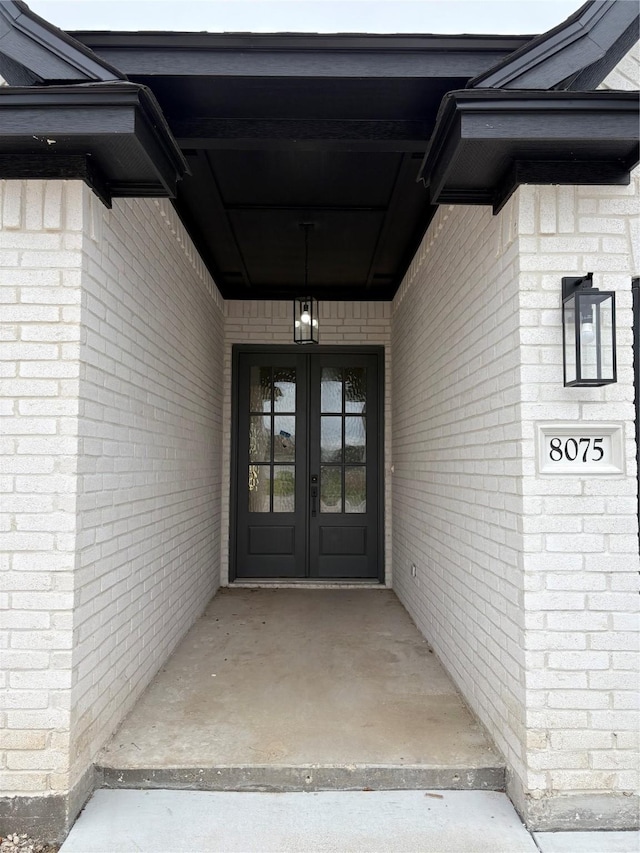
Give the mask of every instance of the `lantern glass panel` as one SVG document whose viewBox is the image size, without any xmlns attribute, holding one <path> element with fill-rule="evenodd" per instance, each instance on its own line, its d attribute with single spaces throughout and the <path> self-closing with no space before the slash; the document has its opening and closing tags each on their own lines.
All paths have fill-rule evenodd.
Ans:
<svg viewBox="0 0 640 853">
<path fill-rule="evenodd" d="M 318 342 L 318 334 L 317 301 L 310 297 L 299 298 L 294 300 L 294 342 L 300 344 L 312 344 Z"/>
<path fill-rule="evenodd" d="M 598 380 L 600 373 L 600 359 L 599 350 L 600 337 L 598 324 L 599 314 L 594 297 L 590 294 L 579 294 L 577 298 L 579 315 L 579 329 L 578 333 L 580 338 L 579 356 L 580 360 L 579 373 L 581 380 Z"/>
<path fill-rule="evenodd" d="M 607 295 L 597 306 L 597 312 L 599 320 L 598 326 L 601 343 L 601 375 L 599 378 L 610 382 L 615 380 L 615 340 L 613 299 Z"/>
<path fill-rule="evenodd" d="M 615 292 L 601 292 L 580 278 L 564 277 L 563 290 L 566 295 L 563 301 L 563 346 L 565 386 L 596 387 L 616 382 Z M 590 283 L 590 275 L 585 278 Z M 576 288 L 571 292 L 570 287 Z"/>
<path fill-rule="evenodd" d="M 577 294 L 577 309 L 579 313 L 579 336 L 580 340 L 578 377 L 583 383 L 597 385 L 615 381 L 615 339 L 613 298 L 610 293 L 597 292 Z"/>
<path fill-rule="evenodd" d="M 575 295 L 564 301 L 563 310 L 564 332 L 563 336 L 564 354 L 565 380 L 565 385 L 568 385 L 576 381 L 577 377 L 576 348 L 576 304 Z"/>
</svg>

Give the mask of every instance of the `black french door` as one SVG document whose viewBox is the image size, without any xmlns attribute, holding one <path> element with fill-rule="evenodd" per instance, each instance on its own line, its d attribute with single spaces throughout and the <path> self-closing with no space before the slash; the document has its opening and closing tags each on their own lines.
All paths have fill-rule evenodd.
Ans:
<svg viewBox="0 0 640 853">
<path fill-rule="evenodd" d="M 381 492 L 379 455 L 381 451 L 380 378 L 381 351 L 325 348 L 308 351 L 298 347 L 256 351 L 236 348 L 235 473 L 233 495 L 235 510 L 232 526 L 232 577 L 238 579 L 380 579 L 380 535 Z"/>
</svg>

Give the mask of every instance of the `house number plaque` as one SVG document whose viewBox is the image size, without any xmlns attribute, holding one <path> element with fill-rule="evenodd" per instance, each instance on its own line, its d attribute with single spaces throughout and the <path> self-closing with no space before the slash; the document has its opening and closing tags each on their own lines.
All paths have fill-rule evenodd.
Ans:
<svg viewBox="0 0 640 853">
<path fill-rule="evenodd" d="M 577 475 L 588 476 L 603 474 L 620 474 L 624 473 L 623 460 L 623 429 L 621 424 L 605 423 L 557 422 L 538 424 L 538 471 L 542 474 Z"/>
</svg>

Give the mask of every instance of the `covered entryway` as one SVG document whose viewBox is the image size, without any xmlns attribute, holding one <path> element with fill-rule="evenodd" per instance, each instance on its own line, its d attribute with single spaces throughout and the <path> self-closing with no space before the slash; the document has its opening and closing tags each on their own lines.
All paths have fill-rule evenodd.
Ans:
<svg viewBox="0 0 640 853">
<path fill-rule="evenodd" d="M 380 380 L 383 357 L 382 349 L 324 347 L 312 352 L 284 347 L 238 350 L 236 354 L 236 405 L 234 488 L 232 578 L 343 580 L 383 578 L 380 541 L 382 499 Z"/>
<path fill-rule="evenodd" d="M 504 764 L 393 592 L 382 588 L 373 590 L 263 589 L 228 589 L 219 592 L 98 758 L 105 786 L 257 790 L 295 790 L 434 787 L 500 789 L 504 783 Z"/>
<path fill-rule="evenodd" d="M 636 620 L 638 563 L 630 335 L 620 335 L 620 385 L 597 390 L 562 389 L 561 278 L 588 270 L 619 294 L 618 328 L 631 328 L 632 206 L 639 190 L 627 184 L 638 161 L 638 100 L 633 81 L 605 80 L 637 37 L 638 8 L 623 2 L 592 2 L 545 36 L 266 36 L 163 33 L 60 33 L 13 0 L 1 3 L 0 175 L 3 277 L 11 326 L 6 348 L 8 459 L 10 570 L 2 601 L 8 603 L 5 813 L 16 809 L 63 834 L 96 783 L 95 759 L 129 710 L 132 714 L 100 763 L 107 784 L 172 784 L 215 785 L 277 788 L 283 773 L 301 786 L 482 785 L 482 768 L 501 766 L 425 644 L 423 633 L 505 758 L 513 800 L 534 825 L 557 827 L 605 815 L 609 827 L 636 822 L 632 776 L 635 686 L 629 660 Z M 626 456 L 619 474 L 549 478 L 540 468 L 541 424 L 564 418 L 571 430 L 606 419 L 618 427 Z M 320 346 L 292 362 L 260 362 L 232 424 L 232 345 L 289 345 L 293 337 L 292 297 L 319 299 Z M 325 347 L 372 344 L 385 347 L 386 576 L 382 587 L 379 509 L 381 482 L 374 466 L 382 432 L 370 430 L 369 366 Z M 235 580 L 304 581 L 304 590 L 217 590 L 229 584 L 229 530 L 247 552 Z M 340 401 L 323 411 L 322 373 Z M 281 373 L 296 368 L 295 409 Z M 234 504 L 246 517 L 230 524 Z"/>
</svg>

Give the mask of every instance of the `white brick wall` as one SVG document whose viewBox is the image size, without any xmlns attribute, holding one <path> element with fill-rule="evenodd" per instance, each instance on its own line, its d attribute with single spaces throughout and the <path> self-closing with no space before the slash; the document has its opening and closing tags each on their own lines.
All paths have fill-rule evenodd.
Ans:
<svg viewBox="0 0 640 853">
<path fill-rule="evenodd" d="M 523 460 L 523 566 L 525 573 L 527 724 L 532 741 L 527 754 L 527 787 L 537 799 L 556 793 L 591 793 L 630 792 L 637 789 L 638 677 L 638 583 L 637 486 L 635 458 L 631 276 L 640 272 L 631 235 L 631 214 L 640 212 L 639 171 L 629 187 L 522 187 L 518 195 L 520 231 Z M 593 270 L 595 287 L 616 290 L 618 383 L 601 388 L 564 388 L 562 382 L 562 340 L 559 287 L 563 275 L 579 275 Z M 559 420 L 583 422 L 611 421 L 624 425 L 625 477 L 546 477 L 536 474 L 535 429 L 537 422 Z"/>
<path fill-rule="evenodd" d="M 553 814 L 550 797 L 627 794 L 637 789 L 638 581 L 637 490 L 633 420 L 631 276 L 639 271 L 632 229 L 640 198 L 636 176 L 630 187 L 523 187 L 497 217 L 478 207 L 440 209 L 395 301 L 392 324 L 393 368 L 393 555 L 395 589 L 504 753 L 524 792 Z M 594 271 L 596 287 L 617 290 L 618 384 L 598 389 L 564 389 L 562 375 L 560 289 L 562 276 Z M 536 422 L 557 420 L 618 421 L 625 429 L 625 476 L 544 478 L 537 474 L 534 439 Z M 417 578 L 411 578 L 410 564 L 417 565 Z"/>
<path fill-rule="evenodd" d="M 525 608 L 527 612 L 526 669 L 529 750 L 526 788 L 541 802 L 557 793 L 603 795 L 638 792 L 640 622 L 638 593 L 637 476 L 635 459 L 631 276 L 640 274 L 640 173 L 637 169 L 627 187 L 523 187 L 519 192 L 521 280 L 522 347 L 523 377 L 523 456 Z M 618 355 L 618 384 L 596 389 L 563 388 L 560 315 L 558 289 L 561 276 L 594 272 L 594 287 L 615 290 Z M 536 476 L 534 436 L 535 422 L 556 419 L 620 422 L 624 427 L 626 477 L 546 478 Z M 603 82 L 601 89 L 637 90 L 640 86 L 640 44 L 636 44 Z M 535 328 L 544 329 L 544 338 L 536 337 Z"/>
<path fill-rule="evenodd" d="M 293 333 L 293 301 L 230 300 L 225 303 L 224 416 L 223 482 L 225 486 L 223 494 L 222 525 L 223 532 L 221 561 L 223 585 L 228 583 L 229 573 L 229 496 L 231 436 L 232 344 L 291 344 Z M 389 454 L 391 439 L 391 345 L 391 304 L 379 302 L 342 302 L 320 301 L 319 306 L 319 326 L 320 344 L 349 345 L 379 345 L 385 347 L 385 554 L 386 585 L 390 586 L 392 577 L 391 550 L 391 492 Z"/>
<path fill-rule="evenodd" d="M 222 402 L 223 308 L 218 292 L 168 200 L 117 200 L 111 213 L 87 190 L 85 194 L 85 223 L 80 397 L 78 514 L 73 709 L 74 772 L 81 773 L 219 587 Z"/>
<path fill-rule="evenodd" d="M 496 218 L 487 207 L 440 207 L 395 299 L 392 323 L 393 371 L 393 587 L 520 778 L 525 774 L 524 616 L 522 606 L 520 454 L 517 218 L 512 200 Z M 411 564 L 416 565 L 416 578 L 411 577 Z"/>
<path fill-rule="evenodd" d="M 31 182 L 2 183 L 0 257 L 3 304 L 4 445 L 3 549 L 13 551 L 2 579 L 3 676 L 0 790 L 12 793 L 66 792 L 73 785 L 219 585 L 222 399 L 223 311 L 219 295 L 170 204 L 164 201 L 118 200 L 108 212 L 80 182 Z"/>
<path fill-rule="evenodd" d="M 81 283 L 82 217 L 83 186 L 79 183 L 0 181 L 0 358 L 1 374 L 0 429 L 3 454 L 0 461 L 2 571 L 0 581 L 0 793 L 33 794 L 67 789 L 72 671 L 78 411 Z"/>
</svg>

